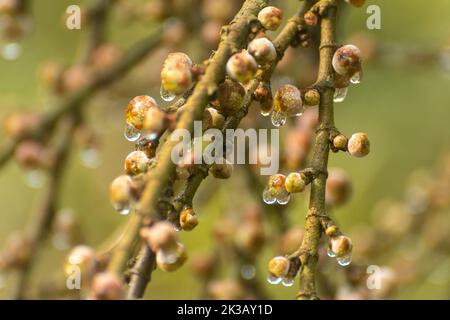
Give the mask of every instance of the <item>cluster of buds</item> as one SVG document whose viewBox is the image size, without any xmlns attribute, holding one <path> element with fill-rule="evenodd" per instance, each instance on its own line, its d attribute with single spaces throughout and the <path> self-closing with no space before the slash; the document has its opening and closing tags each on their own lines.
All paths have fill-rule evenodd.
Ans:
<svg viewBox="0 0 450 320">
<path fill-rule="evenodd" d="M 176 231 L 173 225 L 169 222 L 158 222 L 151 226 L 142 228 L 140 234 L 143 239 L 147 244 L 156 254 L 156 261 L 159 268 L 165 271 L 175 271 L 183 265 L 187 258 L 187 254 L 184 245 L 179 242 Z"/>
<path fill-rule="evenodd" d="M 335 102 L 343 102 L 347 94 L 348 88 L 350 84 L 360 84 L 362 77 L 362 65 L 361 52 L 359 48 L 353 45 L 344 45 L 336 50 L 333 57 L 332 63 L 335 73 L 336 71 L 335 82 L 334 86 L 336 87 L 334 99 Z"/>
<path fill-rule="evenodd" d="M 333 152 L 343 151 L 347 151 L 351 155 L 358 158 L 367 156 L 370 152 L 370 142 L 366 133 L 359 132 L 354 134 L 349 138 L 348 138 L 341 134 L 338 134 L 333 137 L 331 143 L 331 148 Z"/>
<path fill-rule="evenodd" d="M 282 256 L 278 256 L 271 259 L 268 264 L 268 272 L 269 274 L 267 280 L 270 284 L 277 284 L 282 283 L 282 285 L 288 287 L 293 285 L 295 276 L 296 276 L 301 264 L 299 257 L 290 258 Z"/>
<path fill-rule="evenodd" d="M 353 247 L 351 239 L 349 237 L 342 234 L 337 226 L 333 224 L 329 224 L 327 228 L 325 229 L 325 233 L 329 239 L 329 245 L 327 251 L 327 255 L 330 257 L 335 257 L 339 265 L 346 266 L 350 264 L 352 260 L 352 249 Z"/>
</svg>

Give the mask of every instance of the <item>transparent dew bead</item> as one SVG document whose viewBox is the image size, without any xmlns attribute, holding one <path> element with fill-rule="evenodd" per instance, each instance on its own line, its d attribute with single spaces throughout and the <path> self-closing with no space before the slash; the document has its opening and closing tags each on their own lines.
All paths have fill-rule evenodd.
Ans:
<svg viewBox="0 0 450 320">
<path fill-rule="evenodd" d="M 279 127 L 283 126 L 286 122 L 287 117 L 283 114 L 279 112 L 273 112 L 271 118 L 272 123 L 275 127 Z"/>
<path fill-rule="evenodd" d="M 267 204 L 274 204 L 277 200 L 276 195 L 273 188 L 267 186 L 263 192 L 263 201 Z"/>
<path fill-rule="evenodd" d="M 26 183 L 30 188 L 37 189 L 41 188 L 44 184 L 45 178 L 45 173 L 41 170 L 38 169 L 34 170 L 30 170 L 25 173 L 25 177 Z"/>
<path fill-rule="evenodd" d="M 293 285 L 294 283 L 294 279 L 290 278 L 285 278 L 283 279 L 282 280 L 282 285 L 286 287 L 289 287 Z"/>
<path fill-rule="evenodd" d="M 347 266 L 351 263 L 352 259 L 351 254 L 346 255 L 341 257 L 336 258 L 339 265 L 343 266 Z"/>
<path fill-rule="evenodd" d="M 348 88 L 336 88 L 335 90 L 334 97 L 334 101 L 335 103 L 339 103 L 344 101 L 346 97 L 348 92 Z"/>
<path fill-rule="evenodd" d="M 255 276 L 256 271 L 254 266 L 249 264 L 241 267 L 240 273 L 243 279 L 249 280 L 254 278 Z"/>
<path fill-rule="evenodd" d="M 127 140 L 131 142 L 135 142 L 136 141 L 140 138 L 141 134 L 140 130 L 137 130 L 134 126 L 130 125 L 126 125 L 125 132 L 124 130 L 124 135 Z"/>
<path fill-rule="evenodd" d="M 268 110 L 260 109 L 260 114 L 265 117 L 269 116 L 271 112 L 271 110 Z"/>
<path fill-rule="evenodd" d="M 276 198 L 277 203 L 281 205 L 285 205 L 289 202 L 290 198 L 290 193 L 283 189 L 278 194 Z"/>
<path fill-rule="evenodd" d="M 362 77 L 362 76 L 361 72 L 357 72 L 351 77 L 350 82 L 353 84 L 357 84 L 361 83 Z"/>
<path fill-rule="evenodd" d="M 335 256 L 336 258 L 336 255 L 330 247 L 327 248 L 327 253 L 328 257 L 334 258 Z"/>
<path fill-rule="evenodd" d="M 122 215 L 128 215 L 130 213 L 131 209 L 129 205 L 120 204 L 116 204 L 112 206 L 114 207 L 114 209 Z"/>
<path fill-rule="evenodd" d="M 2 55 L 5 60 L 13 61 L 19 58 L 22 52 L 22 48 L 20 44 L 18 43 L 9 43 L 4 46 L 2 50 Z"/>
<path fill-rule="evenodd" d="M 161 84 L 160 91 L 160 95 L 163 100 L 167 102 L 170 102 L 174 100 L 176 96 L 175 94 L 171 93 L 164 89 L 164 88 Z"/>
<path fill-rule="evenodd" d="M 165 264 L 172 264 L 176 263 L 179 257 L 177 250 L 159 250 L 157 253 L 157 258 L 160 263 Z"/>
<path fill-rule="evenodd" d="M 101 159 L 99 150 L 95 148 L 86 148 L 81 151 L 80 156 L 81 161 L 82 165 L 86 167 L 86 168 L 93 169 L 98 168 L 101 164 Z"/>
<path fill-rule="evenodd" d="M 281 277 L 277 277 L 273 275 L 269 274 L 267 278 L 267 282 L 271 284 L 279 284 L 283 279 Z"/>
</svg>

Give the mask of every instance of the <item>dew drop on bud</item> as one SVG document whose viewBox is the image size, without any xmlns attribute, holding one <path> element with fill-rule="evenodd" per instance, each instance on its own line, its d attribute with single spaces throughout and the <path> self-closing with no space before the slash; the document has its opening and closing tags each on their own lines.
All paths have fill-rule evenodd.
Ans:
<svg viewBox="0 0 450 320">
<path fill-rule="evenodd" d="M 350 82 L 353 84 L 359 84 L 361 81 L 361 73 L 359 72 L 357 72 L 351 77 Z"/>
<path fill-rule="evenodd" d="M 269 274 L 267 278 L 267 282 L 271 284 L 279 284 L 282 280 L 282 278 L 274 276 L 270 274 Z"/>
<path fill-rule="evenodd" d="M 36 169 L 38 170 L 31 170 L 27 172 L 26 173 L 25 177 L 27 186 L 34 189 L 38 189 L 42 187 L 44 183 L 45 178 L 45 174 L 42 170 Z"/>
<path fill-rule="evenodd" d="M 328 257 L 331 257 L 332 258 L 336 256 L 336 255 L 329 246 L 327 249 L 327 253 Z"/>
<path fill-rule="evenodd" d="M 281 191 L 280 194 L 277 195 L 277 203 L 281 205 L 285 205 L 289 202 L 290 198 L 290 193 L 289 193 L 286 191 Z"/>
<path fill-rule="evenodd" d="M 271 111 L 272 110 L 265 110 L 261 109 L 260 112 L 262 116 L 266 117 L 270 115 Z"/>
<path fill-rule="evenodd" d="M 137 141 L 140 137 L 141 136 L 141 132 L 131 125 L 127 125 L 125 129 L 124 135 L 127 140 L 131 142 Z"/>
<path fill-rule="evenodd" d="M 176 263 L 179 257 L 177 250 L 161 250 L 157 252 L 158 257 L 158 261 L 161 263 L 166 264 L 172 264 Z"/>
<path fill-rule="evenodd" d="M 114 205 L 114 209 L 122 215 L 128 215 L 130 213 L 131 209 L 129 206 L 121 205 Z"/>
<path fill-rule="evenodd" d="M 284 278 L 282 281 L 282 285 L 286 287 L 289 287 L 293 285 L 294 283 L 294 279 L 290 278 Z"/>
<path fill-rule="evenodd" d="M 100 152 L 95 148 L 87 148 L 83 150 L 82 149 L 80 156 L 82 164 L 87 168 L 92 169 L 98 168 L 100 166 L 101 162 Z"/>
<path fill-rule="evenodd" d="M 263 193 L 263 201 L 267 204 L 274 204 L 277 200 L 275 196 L 273 191 L 268 187 L 267 186 Z"/>
<path fill-rule="evenodd" d="M 16 43 L 9 43 L 4 46 L 2 50 L 2 55 L 5 60 L 13 61 L 14 60 L 18 59 L 22 52 L 22 48 L 20 44 Z"/>
<path fill-rule="evenodd" d="M 351 263 L 352 259 L 351 255 L 349 254 L 338 258 L 336 258 L 339 265 L 343 266 L 347 266 Z"/>
<path fill-rule="evenodd" d="M 175 99 L 176 95 L 171 93 L 166 90 L 165 90 L 163 86 L 161 86 L 160 89 L 160 95 L 163 100 L 167 102 L 171 102 L 172 101 Z"/>
<path fill-rule="evenodd" d="M 283 114 L 279 112 L 273 112 L 272 115 L 271 120 L 273 125 L 277 127 L 283 126 L 286 122 L 286 116 Z"/>
<path fill-rule="evenodd" d="M 349 88 L 338 88 L 335 90 L 334 97 L 334 101 L 335 103 L 339 103 L 344 101 L 347 95 L 348 89 Z"/>
</svg>

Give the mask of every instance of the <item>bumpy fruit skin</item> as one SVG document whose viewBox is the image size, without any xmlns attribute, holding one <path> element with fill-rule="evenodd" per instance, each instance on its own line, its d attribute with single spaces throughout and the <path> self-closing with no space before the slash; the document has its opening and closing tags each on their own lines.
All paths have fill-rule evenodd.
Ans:
<svg viewBox="0 0 450 320">
<path fill-rule="evenodd" d="M 333 142 L 333 147 L 338 150 L 345 150 L 347 146 L 348 140 L 344 135 L 340 134 L 333 138 L 332 144 Z"/>
<path fill-rule="evenodd" d="M 283 15 L 282 11 L 278 8 L 271 6 L 270 6 L 263 8 L 258 14 L 258 20 L 259 20 L 265 29 L 273 31 L 277 29 L 281 23 L 281 22 Z"/>
<path fill-rule="evenodd" d="M 96 275 L 93 280 L 89 294 L 89 298 L 95 300 L 119 300 L 124 298 L 125 291 L 124 286 L 122 279 L 118 276 L 112 273 L 108 272 L 104 272 Z"/>
<path fill-rule="evenodd" d="M 189 89 L 192 84 L 192 62 L 190 58 L 185 54 L 180 52 L 170 53 L 164 62 L 161 72 L 161 83 L 164 90 L 168 92 L 176 95 L 180 95 Z"/>
<path fill-rule="evenodd" d="M 348 142 L 348 151 L 352 156 L 357 157 L 363 157 L 369 154 L 370 150 L 370 142 L 367 136 L 367 134 L 363 133 L 354 133 L 350 138 Z"/>
<path fill-rule="evenodd" d="M 352 242 L 350 238 L 344 235 L 340 235 L 331 239 L 331 248 L 334 253 L 335 253 L 337 258 L 342 257 L 351 253 L 352 249 Z"/>
<path fill-rule="evenodd" d="M 365 0 L 344 0 L 348 3 L 356 7 L 360 7 L 364 5 L 365 4 Z"/>
<path fill-rule="evenodd" d="M 356 73 L 361 71 L 361 54 L 360 49 L 353 45 L 345 45 L 337 49 L 333 57 L 332 64 L 335 71 L 339 74 L 344 76 L 351 77 Z"/>
<path fill-rule="evenodd" d="M 325 230 L 325 234 L 329 237 L 336 237 L 338 235 L 339 231 L 339 230 L 336 225 L 332 225 L 330 226 Z"/>
<path fill-rule="evenodd" d="M 110 187 L 110 199 L 115 208 L 121 208 L 128 207 L 133 197 L 132 186 L 132 178 L 127 175 L 122 175 L 113 180 Z"/>
<path fill-rule="evenodd" d="M 319 91 L 318 91 L 315 89 L 311 89 L 306 92 L 304 96 L 305 104 L 308 106 L 315 106 L 319 105 L 320 101 L 320 96 L 321 98 Z"/>
<path fill-rule="evenodd" d="M 298 193 L 304 191 L 306 185 L 304 180 L 301 174 L 296 172 L 292 173 L 290 173 L 286 178 L 285 183 L 285 187 L 288 192 L 293 193 Z"/>
<path fill-rule="evenodd" d="M 124 166 L 126 173 L 131 175 L 135 175 L 146 172 L 149 160 L 145 152 L 141 151 L 132 151 L 126 158 L 124 162 Z"/>
<path fill-rule="evenodd" d="M 254 57 L 258 64 L 263 66 L 276 60 L 277 56 L 276 50 L 272 42 L 268 38 L 262 37 L 254 40 L 250 42 L 247 49 L 250 54 Z"/>
<path fill-rule="evenodd" d="M 289 272 L 290 264 L 289 260 L 285 257 L 279 256 L 271 259 L 268 264 L 268 268 L 269 274 L 279 278 L 283 278 L 287 276 Z"/>
<path fill-rule="evenodd" d="M 350 180 L 347 175 L 343 170 L 339 169 L 330 169 L 329 172 L 326 184 L 326 204 L 329 206 L 339 206 L 345 204 L 349 199 L 352 193 L 352 186 Z"/>
<path fill-rule="evenodd" d="M 238 82 L 234 81 L 230 79 L 226 79 L 224 82 L 219 85 L 218 96 L 219 104 L 217 108 L 222 114 L 226 115 L 230 115 L 236 113 L 242 106 L 243 101 L 245 94 L 245 90 L 243 86 Z"/>
<path fill-rule="evenodd" d="M 288 85 L 284 85 L 278 89 L 274 97 L 274 111 L 290 116 L 293 116 L 301 112 L 303 103 L 302 102 L 301 94 L 298 88 L 292 85 L 286 84 Z"/>
<path fill-rule="evenodd" d="M 149 109 L 157 107 L 157 103 L 153 98 L 149 96 L 144 95 L 142 96 L 138 96 L 131 100 L 127 107 L 126 114 L 126 123 L 134 127 L 135 129 L 140 130 L 143 128 L 144 123 L 146 114 Z"/>
<path fill-rule="evenodd" d="M 257 64 L 253 56 L 249 54 L 245 49 L 239 53 L 237 53 L 230 57 L 226 65 L 226 70 L 228 75 L 234 80 L 245 84 L 249 82 L 254 76 L 256 72 L 257 68 Z"/>
<path fill-rule="evenodd" d="M 190 231 L 194 229 L 198 224 L 198 220 L 197 216 L 193 210 L 192 208 L 184 208 L 180 214 L 180 225 L 182 229 L 186 231 Z"/>
</svg>

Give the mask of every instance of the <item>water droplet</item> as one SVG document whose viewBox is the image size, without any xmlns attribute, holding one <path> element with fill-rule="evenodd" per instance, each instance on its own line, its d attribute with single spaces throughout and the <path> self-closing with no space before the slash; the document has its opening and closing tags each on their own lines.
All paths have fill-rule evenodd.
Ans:
<svg viewBox="0 0 450 320">
<path fill-rule="evenodd" d="M 327 253 L 328 257 L 334 258 L 336 255 L 330 247 L 327 248 Z"/>
<path fill-rule="evenodd" d="M 179 257 L 177 250 L 162 250 L 162 249 L 157 252 L 157 256 L 158 260 L 159 261 L 164 264 L 172 264 L 176 263 Z"/>
<path fill-rule="evenodd" d="M 26 182 L 27 186 L 32 187 L 30 188 L 38 189 L 42 187 L 44 183 L 45 179 L 45 175 L 43 171 L 38 169 L 34 170 L 31 170 L 27 172 L 26 173 Z"/>
<path fill-rule="evenodd" d="M 161 84 L 160 91 L 160 95 L 163 100 L 167 102 L 170 102 L 174 100 L 175 98 L 177 96 L 165 90 L 163 86 Z"/>
<path fill-rule="evenodd" d="M 335 90 L 334 97 L 334 101 L 335 103 L 339 103 L 344 101 L 346 97 L 348 92 L 348 88 L 338 88 Z"/>
<path fill-rule="evenodd" d="M 9 43 L 4 46 L 2 51 L 2 55 L 5 60 L 7 60 L 11 61 L 15 60 L 20 56 L 22 52 L 22 48 L 20 44 L 18 43 Z"/>
<path fill-rule="evenodd" d="M 286 116 L 283 114 L 279 112 L 273 112 L 271 118 L 272 123 L 274 126 L 279 127 L 284 125 L 286 121 Z"/>
<path fill-rule="evenodd" d="M 159 135 L 157 132 L 149 132 L 151 133 L 147 133 L 145 136 L 148 140 L 153 141 L 158 139 Z"/>
<path fill-rule="evenodd" d="M 347 266 L 351 263 L 352 259 L 351 255 L 349 254 L 341 257 L 336 258 L 339 265 L 343 266 Z"/>
<path fill-rule="evenodd" d="M 354 84 L 359 84 L 361 82 L 362 76 L 361 72 L 358 72 L 354 74 L 350 80 L 351 83 Z"/>
<path fill-rule="evenodd" d="M 286 287 L 289 287 L 293 285 L 294 283 L 294 279 L 290 278 L 284 278 L 282 281 L 282 285 Z"/>
<path fill-rule="evenodd" d="M 81 161 L 83 165 L 87 168 L 94 169 L 99 167 L 101 163 L 100 151 L 95 148 L 87 148 L 83 150 L 82 150 L 80 154 Z"/>
<path fill-rule="evenodd" d="M 274 191 L 272 188 L 268 187 L 266 187 L 263 193 L 263 201 L 267 204 L 274 204 L 277 200 L 275 196 Z"/>
<path fill-rule="evenodd" d="M 131 125 L 127 125 L 125 129 L 124 135 L 127 140 L 131 142 L 137 141 L 140 137 L 141 136 L 141 132 Z"/>
<path fill-rule="evenodd" d="M 117 204 L 113 205 L 115 210 L 121 214 L 122 215 L 128 215 L 130 213 L 131 209 L 129 205 L 121 204 Z"/>
<path fill-rule="evenodd" d="M 269 274 L 267 278 L 267 282 L 271 284 L 279 284 L 282 280 L 282 278 L 274 276 L 274 275 Z"/>
<path fill-rule="evenodd" d="M 272 110 L 268 110 L 260 109 L 260 112 L 262 116 L 266 117 L 270 115 L 271 111 Z"/>
<path fill-rule="evenodd" d="M 249 280 L 254 278 L 255 276 L 256 270 L 254 266 L 249 264 L 247 265 L 242 266 L 240 272 L 243 279 Z"/>
<path fill-rule="evenodd" d="M 276 199 L 278 204 L 282 205 L 286 205 L 289 202 L 290 198 L 290 193 L 285 190 L 283 190 L 277 195 Z"/>
</svg>

